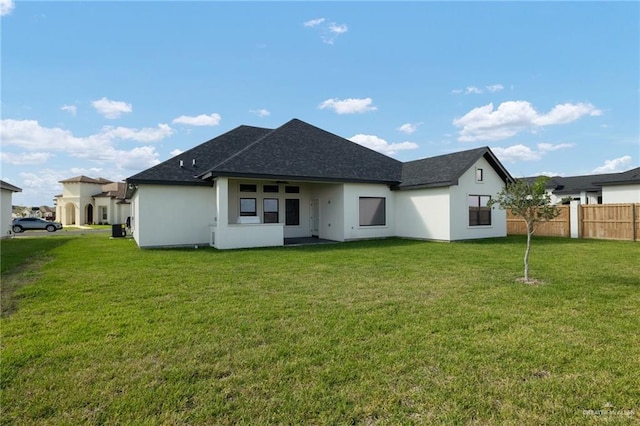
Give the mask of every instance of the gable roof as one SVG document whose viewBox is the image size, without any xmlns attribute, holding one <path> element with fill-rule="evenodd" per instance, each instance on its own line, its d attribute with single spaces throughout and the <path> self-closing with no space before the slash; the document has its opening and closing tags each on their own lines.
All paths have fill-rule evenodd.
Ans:
<svg viewBox="0 0 640 426">
<path fill-rule="evenodd" d="M 9 183 L 2 180 L 0 180 L 0 189 L 8 190 L 14 192 L 22 192 L 22 189 Z"/>
<path fill-rule="evenodd" d="M 402 182 L 399 186 L 400 189 L 411 189 L 457 185 L 460 177 L 465 172 L 477 161 L 483 157 L 488 161 L 505 183 L 513 182 L 514 180 L 509 173 L 499 161 L 488 147 L 483 147 L 474 149 L 412 161 L 403 164 L 402 171 Z"/>
</svg>

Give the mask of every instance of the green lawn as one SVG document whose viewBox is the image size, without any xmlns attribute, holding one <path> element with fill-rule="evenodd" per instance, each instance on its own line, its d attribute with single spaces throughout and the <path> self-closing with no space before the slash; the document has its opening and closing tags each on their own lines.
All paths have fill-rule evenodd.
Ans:
<svg viewBox="0 0 640 426">
<path fill-rule="evenodd" d="M 640 419 L 640 244 L 629 242 L 534 238 L 531 275 L 545 283 L 540 285 L 517 284 L 526 242 L 520 237 L 479 242 L 447 243 L 390 240 L 289 248 L 219 251 L 208 248 L 177 250 L 140 250 L 130 239 L 109 239 L 107 235 L 60 236 L 2 241 L 2 297 L 1 424 L 529 424 L 534 425 L 637 424 Z"/>
</svg>

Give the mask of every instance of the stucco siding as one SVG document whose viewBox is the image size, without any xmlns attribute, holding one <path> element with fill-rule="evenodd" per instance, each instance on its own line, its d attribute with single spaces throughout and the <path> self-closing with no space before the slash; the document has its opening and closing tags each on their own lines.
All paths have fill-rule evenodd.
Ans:
<svg viewBox="0 0 640 426">
<path fill-rule="evenodd" d="M 5 238 L 11 235 L 12 213 L 12 196 L 13 192 L 9 190 L 4 189 L 0 189 L 0 231 L 1 229 L 0 236 L 1 238 Z"/>
<path fill-rule="evenodd" d="M 134 206 L 133 212 L 134 228 L 133 234 L 138 246 L 143 247 L 200 245 L 209 245 L 210 237 L 210 225 L 214 224 L 215 212 L 215 193 L 213 187 L 203 187 L 152 185 L 139 185 L 133 200 Z"/>
<path fill-rule="evenodd" d="M 344 184 L 344 228 L 343 232 L 346 240 L 378 238 L 390 237 L 395 235 L 395 193 L 390 190 L 388 186 L 384 185 L 368 184 Z M 360 225 L 360 197 L 372 197 L 385 199 L 385 225 L 367 226 Z"/>
<path fill-rule="evenodd" d="M 469 212 L 468 199 L 469 195 L 488 195 L 494 198 L 505 185 L 493 168 L 484 158 L 480 158 L 477 162 L 466 171 L 459 179 L 458 184 L 450 187 L 450 240 L 459 240 L 498 237 L 506 237 L 506 211 L 494 206 L 491 213 L 491 225 L 481 226 L 469 226 Z M 476 169 L 480 167 L 483 171 L 483 179 L 480 183 L 476 179 Z"/>
<path fill-rule="evenodd" d="M 398 237 L 437 240 L 450 240 L 449 187 L 398 191 L 395 195 L 396 227 L 396 233 Z"/>
<path fill-rule="evenodd" d="M 324 184 L 322 185 L 313 185 L 311 193 L 311 199 L 317 199 L 319 202 L 319 237 L 336 241 L 345 241 L 344 228 L 344 188 L 342 184 Z"/>
<path fill-rule="evenodd" d="M 629 185 L 619 185 L 603 186 L 602 193 L 602 200 L 603 204 L 624 203 L 640 203 L 640 184 L 631 184 Z"/>
</svg>

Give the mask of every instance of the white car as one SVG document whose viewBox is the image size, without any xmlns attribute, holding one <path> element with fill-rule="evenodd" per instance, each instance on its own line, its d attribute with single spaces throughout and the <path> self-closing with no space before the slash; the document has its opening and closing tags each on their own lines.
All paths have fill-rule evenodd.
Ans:
<svg viewBox="0 0 640 426">
<path fill-rule="evenodd" d="M 38 218 L 17 218 L 12 221 L 12 229 L 14 233 L 20 233 L 26 230 L 46 230 L 49 232 L 54 232 L 58 230 L 63 228 L 62 224 L 58 222 L 52 222 L 48 221 Z"/>
</svg>

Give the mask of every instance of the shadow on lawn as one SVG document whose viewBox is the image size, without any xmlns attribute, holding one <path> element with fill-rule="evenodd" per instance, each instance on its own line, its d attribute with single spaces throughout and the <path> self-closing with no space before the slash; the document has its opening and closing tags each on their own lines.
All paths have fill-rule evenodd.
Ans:
<svg viewBox="0 0 640 426">
<path fill-rule="evenodd" d="M 17 289 L 35 280 L 38 271 L 47 263 L 53 259 L 51 251 L 69 242 L 72 238 L 65 237 L 45 238 L 15 239 L 1 241 L 1 259 L 0 276 L 2 280 L 2 285 L 0 291 L 0 316 L 5 317 L 10 315 L 16 311 L 19 298 L 15 294 Z"/>
</svg>

